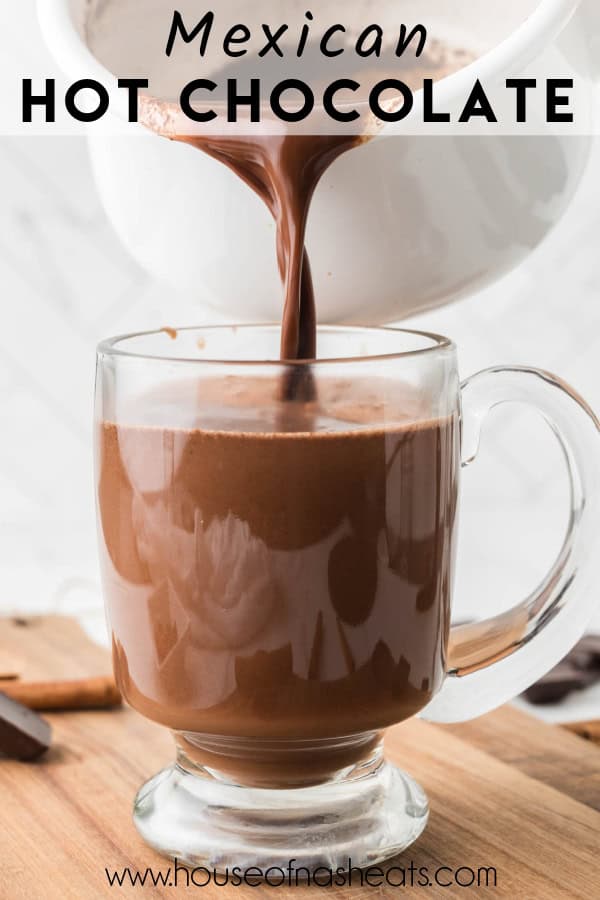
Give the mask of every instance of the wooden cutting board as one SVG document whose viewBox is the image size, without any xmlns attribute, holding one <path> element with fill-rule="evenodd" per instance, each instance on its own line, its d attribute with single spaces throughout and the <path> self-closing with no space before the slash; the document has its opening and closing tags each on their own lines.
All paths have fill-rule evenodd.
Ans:
<svg viewBox="0 0 600 900">
<path fill-rule="evenodd" d="M 437 898 L 465 896 L 551 900 L 600 897 L 600 749 L 575 736 L 539 722 L 509 707 L 467 725 L 440 728 L 415 720 L 391 730 L 387 739 L 387 755 L 411 773 L 425 787 L 431 802 L 431 821 L 423 837 L 393 864 L 420 867 L 494 867 L 498 873 L 496 888 L 416 888 L 408 894 Z M 0 759 L 0 899 L 5 900 L 82 900 L 120 896 L 171 897 L 194 894 L 194 888 L 109 887 L 104 869 L 167 870 L 169 863 L 144 846 L 131 821 L 132 799 L 140 784 L 173 758 L 170 735 L 126 708 L 116 711 L 48 715 L 55 733 L 55 744 L 43 761 L 30 765 Z M 107 653 L 88 641 L 76 623 L 66 618 L 0 620 L 0 647 L 20 661 L 24 678 L 79 677 L 106 673 L 111 668 Z M 330 889 L 330 893 L 341 898 L 385 897 L 402 890 L 352 887 Z M 248 888 L 203 888 L 205 898 L 256 897 L 265 891 Z M 276 889 L 299 898 L 315 888 Z"/>
</svg>

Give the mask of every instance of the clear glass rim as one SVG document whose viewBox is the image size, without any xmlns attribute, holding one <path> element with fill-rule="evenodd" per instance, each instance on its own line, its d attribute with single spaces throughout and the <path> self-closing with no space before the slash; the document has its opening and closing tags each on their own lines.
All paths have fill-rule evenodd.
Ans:
<svg viewBox="0 0 600 900">
<path fill-rule="evenodd" d="M 157 362 L 223 366 L 270 366 L 277 367 L 286 366 L 311 367 L 315 366 L 353 364 L 431 355 L 456 350 L 453 340 L 435 333 L 421 330 L 382 326 L 318 325 L 317 334 L 330 334 L 344 332 L 355 336 L 385 334 L 410 335 L 424 339 L 429 345 L 419 348 L 371 355 L 340 357 L 319 357 L 309 360 L 249 359 L 194 357 L 185 357 L 166 354 L 156 354 L 120 348 L 120 344 L 141 338 L 156 336 L 163 333 L 200 331 L 205 332 L 240 330 L 253 331 L 281 331 L 281 325 L 273 323 L 263 324 L 230 324 L 186 326 L 179 328 L 162 328 L 124 334 L 103 340 L 97 345 L 97 355 L 110 357 Z"/>
</svg>

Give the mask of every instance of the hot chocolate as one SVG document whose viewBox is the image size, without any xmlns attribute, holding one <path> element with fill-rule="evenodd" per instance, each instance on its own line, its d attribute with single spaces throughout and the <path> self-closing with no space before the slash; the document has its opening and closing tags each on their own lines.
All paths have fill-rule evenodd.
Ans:
<svg viewBox="0 0 600 900">
<path fill-rule="evenodd" d="M 319 752 L 318 741 L 344 735 L 362 736 L 348 748 L 339 748 L 338 769 L 376 742 L 379 730 L 419 712 L 438 689 L 444 676 L 452 570 L 451 541 L 455 514 L 458 431 L 456 418 L 417 421 L 414 399 L 407 403 L 406 423 L 377 425 L 384 415 L 367 389 L 341 384 L 320 389 L 324 409 L 333 408 L 335 395 L 345 400 L 329 418 L 312 404 L 280 402 L 274 383 L 261 387 L 235 379 L 199 386 L 196 426 L 187 429 L 162 426 L 176 397 L 143 399 L 144 421 L 134 427 L 104 422 L 99 427 L 99 502 L 104 552 L 104 583 L 113 634 L 115 667 L 122 694 L 143 714 L 178 731 L 194 735 L 198 753 L 213 753 L 212 765 L 229 772 L 233 764 L 215 737 L 278 741 L 278 760 L 268 765 L 250 742 L 252 765 L 261 769 L 267 782 L 317 779 L 336 766 L 330 745 Z M 308 742 L 309 753 L 299 754 L 294 742 Z"/>
<path fill-rule="evenodd" d="M 164 403 L 145 397 L 130 420 L 101 423 L 99 500 L 105 556 L 105 588 L 113 632 L 115 669 L 123 694 L 139 711 L 181 733 L 186 756 L 250 783 L 274 786 L 317 782 L 371 753 L 382 729 L 414 714 L 425 706 L 444 679 L 451 573 L 451 539 L 456 499 L 457 421 L 425 416 L 408 391 L 404 411 L 391 419 L 378 408 L 382 392 L 348 383 L 336 386 L 336 400 L 314 378 L 312 367 L 293 363 L 317 358 L 317 315 L 305 234 L 312 195 L 324 172 L 340 155 L 365 140 L 357 134 L 170 134 L 229 166 L 266 203 L 277 225 L 277 255 L 284 288 L 281 358 L 291 363 L 283 379 L 262 387 L 248 381 L 201 383 L 194 428 L 170 427 Z M 425 77 L 438 77 L 465 64 L 465 57 L 435 44 L 436 56 L 397 60 L 389 74 L 415 85 Z M 115 71 L 124 69 L 114 56 L 114 33 L 87 29 L 92 50 Z M 350 72 L 366 88 L 387 71 L 364 60 L 363 71 Z M 239 738 L 249 741 L 242 753 Z"/>
</svg>

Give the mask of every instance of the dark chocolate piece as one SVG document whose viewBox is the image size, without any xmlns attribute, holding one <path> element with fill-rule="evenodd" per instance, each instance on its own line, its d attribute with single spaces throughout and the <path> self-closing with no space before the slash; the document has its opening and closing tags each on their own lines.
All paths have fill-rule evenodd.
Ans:
<svg viewBox="0 0 600 900">
<path fill-rule="evenodd" d="M 588 635 L 577 644 L 565 659 L 525 692 L 524 696 L 532 703 L 538 705 L 560 702 L 574 692 L 581 690 L 600 682 L 600 635 Z"/>
<path fill-rule="evenodd" d="M 51 729 L 49 724 L 36 713 L 0 692 L 0 753 L 7 757 L 24 761 L 30 761 L 36 759 L 46 752 L 51 743 Z"/>
<path fill-rule="evenodd" d="M 570 653 L 567 658 L 577 669 L 588 671 L 598 671 L 600 674 L 600 635 L 588 635 L 582 639 Z"/>
<path fill-rule="evenodd" d="M 570 667 L 560 666 L 550 672 L 525 692 L 526 699 L 533 704 L 540 705 L 560 702 L 571 694 L 588 686 L 592 683 L 588 674 L 580 672 Z"/>
</svg>

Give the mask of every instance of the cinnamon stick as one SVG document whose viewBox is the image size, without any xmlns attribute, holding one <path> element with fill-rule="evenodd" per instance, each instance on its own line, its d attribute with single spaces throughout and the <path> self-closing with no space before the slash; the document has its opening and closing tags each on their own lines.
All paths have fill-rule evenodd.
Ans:
<svg viewBox="0 0 600 900">
<path fill-rule="evenodd" d="M 68 710 L 107 709 L 121 705 L 122 699 L 112 676 L 103 676 L 72 681 L 24 682 L 11 682 L 2 685 L 2 693 L 32 710 Z"/>
<path fill-rule="evenodd" d="M 563 727 L 568 730 L 577 735 L 600 745 L 600 719 L 599 721 L 579 722 L 565 724 Z"/>
</svg>

